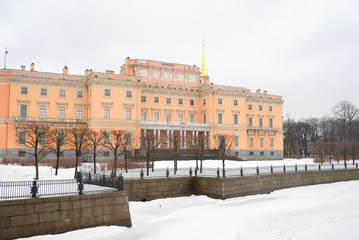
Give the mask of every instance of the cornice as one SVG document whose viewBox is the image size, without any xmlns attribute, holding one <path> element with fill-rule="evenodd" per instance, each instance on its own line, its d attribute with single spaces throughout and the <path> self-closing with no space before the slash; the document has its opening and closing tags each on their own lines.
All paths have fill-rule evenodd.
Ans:
<svg viewBox="0 0 359 240">
<path fill-rule="evenodd" d="M 82 81 L 71 80 L 61 79 L 45 78 L 41 78 L 25 76 L 8 76 L 9 82 L 13 85 L 19 85 L 28 84 L 34 86 L 50 86 L 59 87 L 80 88 L 84 88 L 86 87 L 86 83 Z"/>
<path fill-rule="evenodd" d="M 199 92 L 193 91 L 178 90 L 174 89 L 156 88 L 141 88 L 141 94 L 157 95 L 174 96 L 191 97 L 195 98 L 199 98 L 200 97 Z"/>
</svg>

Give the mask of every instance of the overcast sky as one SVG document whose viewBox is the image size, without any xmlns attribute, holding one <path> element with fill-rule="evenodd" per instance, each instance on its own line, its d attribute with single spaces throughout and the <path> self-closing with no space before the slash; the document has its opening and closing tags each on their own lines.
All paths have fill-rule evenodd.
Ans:
<svg viewBox="0 0 359 240">
<path fill-rule="evenodd" d="M 145 1 L 126 1 L 52 0 L 36 1 L 0 0 L 0 66 L 3 68 L 5 46 L 9 52 L 7 56 L 7 68 L 18 69 L 24 64 L 28 70 L 32 61 L 37 71 L 61 72 L 64 65 L 68 66 L 70 74 L 84 74 L 85 69 L 90 68 L 96 71 L 114 70 L 118 72 L 126 57 L 164 61 L 201 66 L 202 39 L 205 39 L 206 65 L 212 82 L 216 84 L 231 85 L 248 88 L 253 91 L 257 89 L 268 90 L 269 94 L 282 95 L 284 100 L 283 117 L 289 115 L 296 119 L 329 115 L 333 106 L 341 100 L 348 100 L 359 107 L 359 0 L 302 0 L 298 1 L 282 0 L 245 0 L 197 1 L 193 0 L 171 1 Z"/>
</svg>

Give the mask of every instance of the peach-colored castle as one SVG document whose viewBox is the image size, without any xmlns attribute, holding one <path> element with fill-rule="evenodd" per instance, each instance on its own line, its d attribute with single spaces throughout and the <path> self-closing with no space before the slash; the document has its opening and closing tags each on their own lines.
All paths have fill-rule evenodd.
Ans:
<svg viewBox="0 0 359 240">
<path fill-rule="evenodd" d="M 182 148 L 186 149 L 186 139 L 201 134 L 209 136 L 211 149 L 215 147 L 214 138 L 216 134 L 228 134 L 233 135 L 233 155 L 245 160 L 274 159 L 283 159 L 282 105 L 283 101 L 280 96 L 268 94 L 259 90 L 252 92 L 246 88 L 218 85 L 211 83 L 203 62 L 202 71 L 196 66 L 147 60 L 126 58 L 119 75 L 109 70 L 103 73 L 86 70 L 84 75 L 70 75 L 65 65 L 62 74 L 35 71 L 35 65 L 31 64 L 30 70 L 26 70 L 25 66 L 21 66 L 21 70 L 0 70 L 0 158 L 17 159 L 26 159 L 23 146 L 17 140 L 16 126 L 27 122 L 38 123 L 46 123 L 53 128 L 87 127 L 107 132 L 113 129 L 121 129 L 129 132 L 138 144 L 134 144 L 135 148 L 139 148 L 139 136 L 150 131 L 161 139 L 161 149 L 171 148 L 169 140 L 174 132 L 180 133 L 183 140 Z M 102 157 L 112 159 L 105 150 Z"/>
</svg>

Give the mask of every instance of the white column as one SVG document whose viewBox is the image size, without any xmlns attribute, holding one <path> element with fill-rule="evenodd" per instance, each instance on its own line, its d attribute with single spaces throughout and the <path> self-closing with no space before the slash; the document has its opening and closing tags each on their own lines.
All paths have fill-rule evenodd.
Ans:
<svg viewBox="0 0 359 240">
<path fill-rule="evenodd" d="M 171 141 L 173 138 L 173 130 L 171 130 Z M 170 147 L 172 147 L 172 144 L 170 144 Z"/>
<path fill-rule="evenodd" d="M 182 134 L 183 132 L 184 131 L 180 130 L 180 146 L 178 147 L 182 148 L 183 144 L 183 139 Z"/>
<path fill-rule="evenodd" d="M 186 135 L 187 131 L 185 129 L 184 134 L 184 148 L 186 148 Z"/>
<path fill-rule="evenodd" d="M 146 129 L 144 129 L 144 136 L 146 136 Z"/>
<path fill-rule="evenodd" d="M 196 132 L 192 131 L 192 143 L 194 146 L 194 139 L 195 133 Z"/>
<path fill-rule="evenodd" d="M 162 146 L 161 135 L 161 130 L 158 130 L 158 136 L 159 144 L 159 148 L 163 147 Z"/>
<path fill-rule="evenodd" d="M 167 148 L 169 148 L 169 130 L 165 130 L 167 131 Z"/>
</svg>

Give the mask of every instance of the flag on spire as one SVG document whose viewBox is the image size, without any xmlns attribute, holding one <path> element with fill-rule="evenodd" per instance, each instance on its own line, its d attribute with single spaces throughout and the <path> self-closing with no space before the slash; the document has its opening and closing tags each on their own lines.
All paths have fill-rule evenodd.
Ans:
<svg viewBox="0 0 359 240">
<path fill-rule="evenodd" d="M 8 52 L 9 51 L 5 50 L 5 54 L 8 54 Z"/>
</svg>

